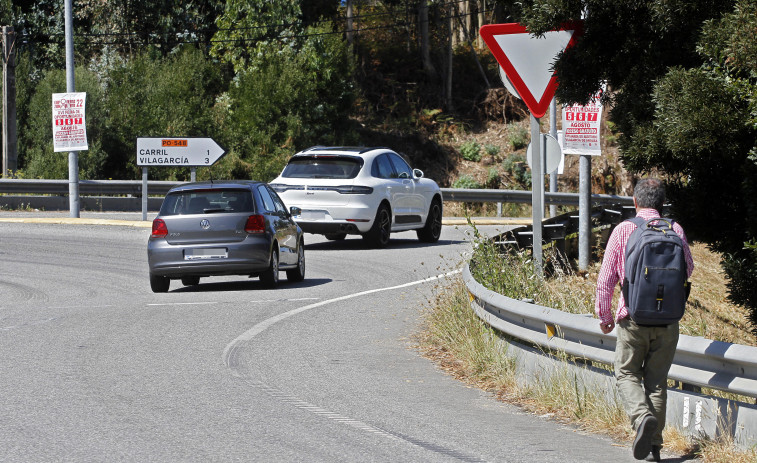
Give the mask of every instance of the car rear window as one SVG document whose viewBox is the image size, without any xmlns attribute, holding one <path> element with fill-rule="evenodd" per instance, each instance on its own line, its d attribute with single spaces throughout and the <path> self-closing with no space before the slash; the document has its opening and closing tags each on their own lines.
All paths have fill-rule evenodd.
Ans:
<svg viewBox="0 0 757 463">
<path fill-rule="evenodd" d="M 303 157 L 291 158 L 281 175 L 286 178 L 312 178 L 335 179 L 348 179 L 355 178 L 361 169 L 363 162 L 361 158 L 348 157 L 344 156 L 336 157 L 327 157 L 320 156 L 316 157 Z"/>
<path fill-rule="evenodd" d="M 172 192 L 167 195 L 161 207 L 160 215 L 165 216 L 191 214 L 241 212 L 254 213 L 254 203 L 252 199 L 250 190 L 240 189 L 207 189 L 205 190 L 192 190 Z"/>
</svg>

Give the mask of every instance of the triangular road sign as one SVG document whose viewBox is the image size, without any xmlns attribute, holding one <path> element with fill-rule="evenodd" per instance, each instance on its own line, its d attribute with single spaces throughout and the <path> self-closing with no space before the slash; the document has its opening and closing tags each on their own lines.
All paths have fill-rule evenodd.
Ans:
<svg viewBox="0 0 757 463">
<path fill-rule="evenodd" d="M 483 25 L 480 29 L 480 35 L 535 118 L 540 118 L 545 114 L 555 93 L 558 83 L 553 71 L 554 62 L 557 55 L 572 45 L 581 33 L 581 21 L 568 23 L 558 30 L 546 32 L 540 39 L 530 34 L 525 27 L 517 23 Z"/>
</svg>

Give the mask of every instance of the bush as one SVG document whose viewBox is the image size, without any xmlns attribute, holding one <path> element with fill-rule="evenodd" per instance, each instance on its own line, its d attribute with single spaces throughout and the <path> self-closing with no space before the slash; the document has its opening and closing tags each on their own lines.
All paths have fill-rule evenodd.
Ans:
<svg viewBox="0 0 757 463">
<path fill-rule="evenodd" d="M 484 150 L 489 156 L 496 157 L 500 152 L 500 147 L 495 145 L 488 144 L 484 146 Z"/>
<path fill-rule="evenodd" d="M 351 59 L 346 44 L 338 37 L 331 35 L 313 35 L 299 48 L 269 44 L 267 53 L 260 56 L 255 64 L 239 75 L 236 83 L 228 91 L 228 148 L 247 166 L 250 176 L 265 181 L 274 178 L 283 167 L 285 160 L 295 151 L 315 144 L 340 144 L 351 139 L 349 115 L 355 96 Z"/>
<path fill-rule="evenodd" d="M 477 142 L 473 141 L 469 141 L 462 144 L 460 151 L 463 159 L 470 161 L 477 162 L 481 160 L 480 146 Z"/>
<path fill-rule="evenodd" d="M 215 97 L 223 90 L 223 83 L 218 65 L 209 60 L 203 52 L 193 47 L 185 47 L 177 53 L 165 59 L 152 49 L 117 66 L 109 72 L 110 81 L 106 98 L 107 102 L 111 140 L 107 141 L 110 157 L 108 170 L 113 178 L 139 178 L 140 168 L 136 166 L 136 138 L 155 136 L 210 137 L 223 144 L 219 124 L 214 112 Z M 150 179 L 163 180 L 189 180 L 190 169 L 185 167 L 150 167 L 149 172 Z"/>
<path fill-rule="evenodd" d="M 68 178 L 68 152 L 54 152 L 51 117 L 52 117 L 51 103 L 52 93 L 66 93 L 66 79 L 64 70 L 51 70 L 44 75 L 28 100 L 28 116 L 20 120 L 18 143 L 19 155 L 19 168 L 25 170 L 26 178 L 63 179 Z M 78 164 L 80 180 L 108 178 L 108 153 L 102 139 L 107 135 L 106 125 L 107 111 L 103 103 L 103 89 L 98 76 L 85 68 L 76 68 L 75 73 L 76 91 L 87 93 L 86 104 L 86 117 L 88 150 L 78 152 Z"/>
<path fill-rule="evenodd" d="M 520 185 L 526 188 L 530 188 L 531 184 L 531 172 L 527 165 L 525 157 L 517 154 L 512 154 L 505 159 L 502 164 L 504 170 L 509 173 L 514 180 Z"/>
<path fill-rule="evenodd" d="M 490 167 L 487 174 L 486 187 L 493 189 L 497 189 L 501 181 L 499 173 L 497 169 L 493 167 Z"/>
<path fill-rule="evenodd" d="M 529 144 L 530 138 L 530 134 L 529 130 L 521 126 L 514 123 L 510 123 L 507 128 L 508 138 L 510 145 L 511 149 L 515 151 L 524 148 Z"/>
<path fill-rule="evenodd" d="M 482 185 L 469 175 L 465 174 L 459 178 L 453 183 L 452 188 L 471 189 L 478 189 L 482 188 Z"/>
</svg>

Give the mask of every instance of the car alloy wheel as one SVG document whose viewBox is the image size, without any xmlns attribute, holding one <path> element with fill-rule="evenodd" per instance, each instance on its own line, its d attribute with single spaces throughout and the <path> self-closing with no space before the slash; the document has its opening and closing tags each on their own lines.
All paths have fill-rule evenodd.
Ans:
<svg viewBox="0 0 757 463">
<path fill-rule="evenodd" d="M 429 213 L 424 227 L 416 232 L 420 241 L 431 243 L 434 243 L 438 241 L 442 230 L 442 207 L 439 200 L 435 199 L 432 203 L 429 209 Z"/>
<path fill-rule="evenodd" d="M 260 278 L 264 285 L 269 288 L 273 288 L 276 287 L 279 281 L 279 262 L 278 251 L 274 246 L 274 250 L 272 251 L 269 268 L 260 275 Z"/>
<path fill-rule="evenodd" d="M 379 206 L 373 225 L 370 230 L 363 236 L 369 244 L 375 247 L 380 248 L 386 247 L 389 243 L 391 231 L 391 213 L 389 208 L 385 203 Z"/>
<path fill-rule="evenodd" d="M 298 263 L 296 269 L 291 269 L 286 271 L 288 281 L 297 282 L 303 281 L 305 276 L 305 260 L 304 243 L 300 242 L 298 249 Z"/>
</svg>

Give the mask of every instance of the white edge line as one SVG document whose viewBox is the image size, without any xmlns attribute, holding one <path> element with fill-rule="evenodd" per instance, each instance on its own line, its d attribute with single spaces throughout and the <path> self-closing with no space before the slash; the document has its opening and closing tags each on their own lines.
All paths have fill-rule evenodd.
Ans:
<svg viewBox="0 0 757 463">
<path fill-rule="evenodd" d="M 222 359 L 225 365 L 229 368 L 229 354 L 238 344 L 249 341 L 262 332 L 277 323 L 292 316 L 312 309 L 336 302 L 379 292 L 394 290 L 413 286 L 437 280 L 461 273 L 463 271 L 459 269 L 453 271 L 416 281 L 394 286 L 363 291 L 323 301 L 297 308 L 262 321 L 240 335 L 228 344 L 225 348 L 222 355 Z"/>
</svg>

